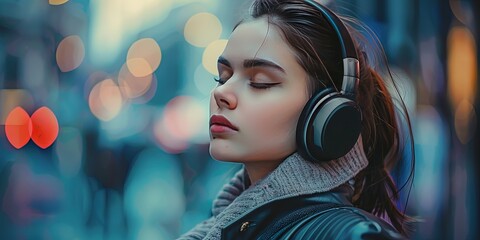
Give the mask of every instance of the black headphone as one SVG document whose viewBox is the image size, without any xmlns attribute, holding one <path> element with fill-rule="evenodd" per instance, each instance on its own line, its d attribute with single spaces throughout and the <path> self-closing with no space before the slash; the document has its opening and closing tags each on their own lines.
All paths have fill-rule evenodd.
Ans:
<svg viewBox="0 0 480 240">
<path fill-rule="evenodd" d="M 313 162 L 321 162 L 336 159 L 343 156 L 349 152 L 356 142 L 360 134 L 361 130 L 362 117 L 360 109 L 355 101 L 356 94 L 359 80 L 359 63 L 355 46 L 351 37 L 347 29 L 340 19 L 332 12 L 328 9 L 320 4 L 312 0 L 306 0 L 306 2 L 313 6 L 320 11 L 335 31 L 339 39 L 342 52 L 344 76 L 343 77 L 342 90 L 339 92 L 332 88 L 323 89 L 312 96 L 306 104 L 302 111 L 297 125 L 296 138 L 298 153 L 304 158 Z"/>
</svg>

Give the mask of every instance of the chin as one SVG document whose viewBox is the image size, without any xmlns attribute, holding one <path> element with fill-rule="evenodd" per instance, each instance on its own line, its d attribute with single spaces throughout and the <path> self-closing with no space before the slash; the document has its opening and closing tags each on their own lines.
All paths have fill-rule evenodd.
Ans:
<svg viewBox="0 0 480 240">
<path fill-rule="evenodd" d="M 209 152 L 212 158 L 219 161 L 228 162 L 242 162 L 243 157 L 236 154 L 233 151 L 226 148 L 221 149 L 217 147 L 214 146 L 213 147 L 211 143 L 209 150 Z"/>
</svg>

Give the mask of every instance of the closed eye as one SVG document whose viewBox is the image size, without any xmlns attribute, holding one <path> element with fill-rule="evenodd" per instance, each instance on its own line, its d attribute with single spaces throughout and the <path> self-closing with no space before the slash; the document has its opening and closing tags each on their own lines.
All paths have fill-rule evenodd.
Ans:
<svg viewBox="0 0 480 240">
<path fill-rule="evenodd" d="M 214 78 L 214 82 L 215 81 L 220 85 L 221 85 L 225 84 L 226 80 L 219 78 L 214 77 L 213 80 Z"/>
<path fill-rule="evenodd" d="M 281 84 L 279 83 L 256 83 L 252 82 L 251 81 L 250 86 L 256 89 L 267 89 L 276 85 Z"/>
</svg>

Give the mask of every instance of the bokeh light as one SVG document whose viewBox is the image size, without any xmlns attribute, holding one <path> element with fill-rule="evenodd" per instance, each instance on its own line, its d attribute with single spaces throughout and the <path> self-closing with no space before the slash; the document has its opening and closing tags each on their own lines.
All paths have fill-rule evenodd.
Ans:
<svg viewBox="0 0 480 240">
<path fill-rule="evenodd" d="M 188 146 L 188 145 L 187 141 L 177 138 L 168 130 L 165 123 L 165 119 L 162 117 L 155 122 L 153 128 L 153 132 L 156 143 L 158 144 L 161 149 L 168 153 L 175 154 L 183 152 Z"/>
<path fill-rule="evenodd" d="M 122 108 L 123 104 L 123 100 L 122 95 L 118 87 L 112 79 L 107 79 L 95 85 L 91 91 L 89 97 L 89 106 L 92 113 L 99 119 L 103 121 L 108 121 L 112 119 L 118 115 Z"/>
<path fill-rule="evenodd" d="M 72 177 L 76 176 L 79 172 L 81 168 L 83 159 L 83 143 L 82 134 L 79 129 L 70 127 L 64 127 L 60 131 L 57 142 L 55 145 L 55 151 L 57 155 L 58 159 L 58 168 L 61 174 L 66 177 Z"/>
<path fill-rule="evenodd" d="M 56 117 L 52 110 L 47 107 L 43 106 L 35 111 L 32 115 L 31 118 L 32 127 L 31 138 L 36 145 L 44 149 L 45 149 L 54 143 L 58 135 L 59 129 L 59 125 Z"/>
<path fill-rule="evenodd" d="M 27 144 L 31 138 L 35 144 L 41 148 L 45 149 L 51 145 L 57 138 L 59 127 L 55 114 L 47 107 L 41 107 L 34 112 L 31 117 L 28 114 L 22 107 L 17 107 L 11 111 L 8 116 L 5 123 L 5 132 L 8 140 L 17 150 Z"/>
<path fill-rule="evenodd" d="M 24 109 L 20 107 L 15 107 L 9 114 L 5 122 L 5 132 L 8 140 L 15 148 L 19 149 L 28 143 L 30 139 L 32 131 L 32 123 L 29 115 Z"/>
<path fill-rule="evenodd" d="M 466 27 L 453 27 L 449 32 L 447 41 L 448 53 L 447 51 L 448 57 L 447 61 L 448 67 L 448 89 L 450 100 L 454 107 L 458 106 L 463 100 L 467 100 L 473 103 L 473 99 L 476 93 L 477 85 L 477 70 L 476 47 L 475 40 L 471 32 Z"/>
<path fill-rule="evenodd" d="M 148 103 L 150 100 L 154 99 L 153 98 L 156 94 L 158 85 L 158 81 L 156 76 L 152 74 L 152 78 L 151 83 L 146 92 L 144 92 L 141 96 L 134 98 L 131 99 L 132 104 L 133 103 L 140 104 Z"/>
<path fill-rule="evenodd" d="M 207 113 L 197 99 L 187 96 L 177 96 L 168 103 L 164 109 L 162 117 L 155 123 L 154 130 L 155 139 L 165 151 L 172 153 L 178 153 L 184 150 L 188 147 L 188 143 L 197 135 L 201 133 L 202 127 L 206 127 L 205 120 L 208 116 Z"/>
<path fill-rule="evenodd" d="M 471 32 L 466 27 L 453 27 L 450 31 L 447 38 L 448 54 L 447 65 L 448 63 L 448 91 L 451 102 L 455 111 L 455 117 L 454 124 L 456 134 L 461 143 L 465 144 L 472 138 L 476 125 L 472 124 L 476 121 L 476 113 L 471 103 L 474 101 L 477 87 L 477 70 L 476 47 L 475 40 Z"/>
<path fill-rule="evenodd" d="M 214 41 L 208 45 L 204 51 L 202 58 L 202 63 L 205 69 L 209 72 L 214 75 L 218 75 L 217 62 L 218 58 L 223 52 L 226 46 L 228 41 L 224 39 L 221 39 Z"/>
<path fill-rule="evenodd" d="M 142 77 L 137 77 L 132 74 L 129 70 L 126 63 L 124 64 L 119 72 L 118 81 L 120 89 L 124 96 L 131 99 L 140 97 L 148 91 L 152 84 L 152 80 L 153 78 L 152 74 L 147 75 Z"/>
<path fill-rule="evenodd" d="M 58 46 L 56 54 L 56 60 L 58 66 L 62 72 L 68 72 L 78 68 L 83 61 L 85 54 L 85 50 L 83 42 L 80 37 L 76 35 L 72 35 L 67 37 L 62 40 Z"/>
<path fill-rule="evenodd" d="M 159 67 L 161 60 L 162 55 L 161 50 L 159 46 L 155 40 L 151 38 L 145 38 L 137 41 L 129 48 L 126 61 L 127 66 L 132 75 L 136 77 L 144 77 L 152 74 Z"/>
<path fill-rule="evenodd" d="M 222 32 L 222 26 L 220 20 L 214 15 L 210 13 L 203 12 L 193 15 L 186 23 L 184 29 L 184 36 L 187 42 L 195 46 L 200 47 L 205 47 L 213 41 L 218 39 Z"/>
<path fill-rule="evenodd" d="M 472 104 L 468 101 L 464 99 L 457 107 L 455 113 L 454 123 L 455 129 L 456 134 L 461 143 L 465 144 L 469 142 L 473 137 L 475 132 L 477 120 L 477 116 L 474 108 Z"/>
<path fill-rule="evenodd" d="M 48 1 L 50 5 L 60 5 L 65 3 L 69 1 L 70 0 L 50 0 Z"/>
<path fill-rule="evenodd" d="M 104 107 L 105 107 L 112 110 L 112 112 L 119 112 L 122 106 L 122 99 L 120 91 L 118 87 L 113 81 L 114 80 L 104 80 L 100 86 L 100 93 L 99 95 L 100 101 Z"/>
<path fill-rule="evenodd" d="M 112 78 L 108 73 L 101 71 L 96 71 L 92 73 L 91 73 L 85 82 L 84 87 L 84 97 L 87 102 L 91 91 L 95 85 L 106 79 Z"/>
<path fill-rule="evenodd" d="M 166 106 L 164 110 L 164 114 L 165 122 L 167 128 L 176 138 L 184 140 L 188 140 L 198 133 L 202 126 L 204 126 L 200 120 L 207 114 L 203 109 L 201 104 L 195 99 L 191 97 L 185 96 L 179 96 L 171 100 Z"/>
</svg>

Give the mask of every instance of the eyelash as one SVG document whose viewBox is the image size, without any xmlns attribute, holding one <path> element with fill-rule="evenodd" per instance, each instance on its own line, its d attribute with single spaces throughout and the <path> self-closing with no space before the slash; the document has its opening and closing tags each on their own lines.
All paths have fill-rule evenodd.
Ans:
<svg viewBox="0 0 480 240">
<path fill-rule="evenodd" d="M 249 85 L 253 88 L 258 89 L 268 89 L 273 86 L 280 84 L 278 83 L 254 83 L 252 81 Z M 226 83 L 226 80 L 224 80 L 220 78 L 214 78 L 214 82 L 215 80 L 218 84 L 222 85 Z"/>
<path fill-rule="evenodd" d="M 221 85 L 223 85 L 226 81 L 220 78 L 215 78 L 216 77 L 212 78 L 215 80 L 214 81 Z"/>
</svg>

